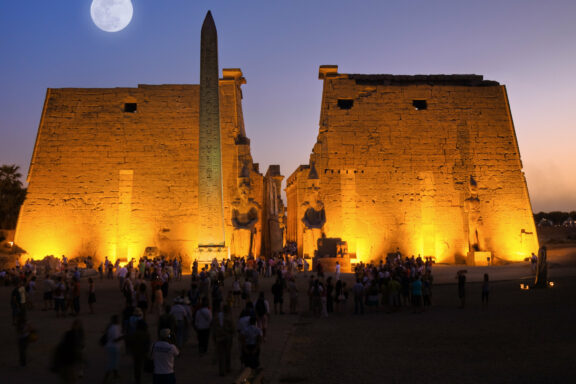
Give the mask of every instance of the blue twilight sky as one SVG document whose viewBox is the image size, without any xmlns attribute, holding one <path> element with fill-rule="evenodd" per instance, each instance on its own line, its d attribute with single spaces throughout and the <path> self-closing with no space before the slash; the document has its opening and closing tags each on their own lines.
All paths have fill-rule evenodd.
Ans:
<svg viewBox="0 0 576 384">
<path fill-rule="evenodd" d="M 199 83 L 200 28 L 207 10 L 212 10 L 219 34 L 220 68 L 241 67 L 248 82 L 243 88 L 243 105 L 247 135 L 251 138 L 253 158 L 264 172 L 269 164 L 280 164 L 284 175 L 289 176 L 299 164 L 307 163 L 318 132 L 322 83 L 317 78 L 319 64 L 336 64 L 342 73 L 440 74 L 480 74 L 506 85 L 534 210 L 576 210 L 576 187 L 574 147 L 576 140 L 576 76 L 576 0 L 438 0 L 415 1 L 409 0 L 133 0 L 134 14 L 131 24 L 121 32 L 109 33 L 99 30 L 90 19 L 91 0 L 0 0 L 0 164 L 17 164 L 27 173 L 47 87 L 133 87 L 139 84 Z"/>
</svg>

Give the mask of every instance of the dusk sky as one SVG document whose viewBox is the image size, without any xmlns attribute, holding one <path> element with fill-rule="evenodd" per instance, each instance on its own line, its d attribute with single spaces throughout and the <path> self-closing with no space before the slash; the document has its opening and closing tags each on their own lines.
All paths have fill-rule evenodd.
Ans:
<svg viewBox="0 0 576 384">
<path fill-rule="evenodd" d="M 47 88 L 82 87 L 135 87 L 139 84 L 198 84 L 200 29 L 207 10 L 211 10 L 218 28 L 220 69 L 240 67 L 248 82 L 243 87 L 243 109 L 247 134 L 251 141 L 253 158 L 264 172 L 270 164 L 280 164 L 282 173 L 287 177 L 301 164 L 307 163 L 318 132 L 322 84 L 318 77 L 318 66 L 325 64 L 338 65 L 341 73 L 388 74 L 478 74 L 506 85 L 534 211 L 576 210 L 575 146 L 576 142 L 576 0 L 490 0 L 479 1 L 455 0 L 438 1 L 384 0 L 365 1 L 317 0 L 132 0 L 134 15 L 131 23 L 121 32 L 110 33 L 97 29 L 90 17 L 91 0 L 1 0 L 0 10 L 0 164 L 17 164 L 27 174 Z"/>
</svg>

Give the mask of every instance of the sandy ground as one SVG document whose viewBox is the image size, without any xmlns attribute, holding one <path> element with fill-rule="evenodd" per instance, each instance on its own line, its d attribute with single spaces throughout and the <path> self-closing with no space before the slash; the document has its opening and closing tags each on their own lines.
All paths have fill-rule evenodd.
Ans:
<svg viewBox="0 0 576 384">
<path fill-rule="evenodd" d="M 262 361 L 266 383 L 512 383 L 576 383 L 576 277 L 576 248 L 550 249 L 550 278 L 556 284 L 552 289 L 520 291 L 519 284 L 531 281 L 529 264 L 521 263 L 498 267 L 468 267 L 467 305 L 463 310 L 459 308 L 454 275 L 461 266 L 437 265 L 434 270 L 433 307 L 426 312 L 414 314 L 409 307 L 390 315 L 379 309 L 358 317 L 352 314 L 352 302 L 348 303 L 345 313 L 331 315 L 327 318 L 315 318 L 308 314 L 308 298 L 302 293 L 299 302 L 300 315 L 278 315 L 271 318 L 268 338 L 262 348 Z M 57 377 L 48 370 L 52 350 L 73 321 L 71 317 L 57 319 L 54 313 L 35 309 L 30 312 L 32 324 L 38 329 L 39 339 L 30 346 L 28 367 L 18 367 L 16 337 L 11 321 L 9 302 L 11 288 L 1 286 L 0 339 L 4 345 L 0 358 L 0 383 L 58 383 Z M 83 299 L 80 317 L 84 323 L 87 338 L 85 375 L 80 383 L 101 383 L 106 365 L 105 352 L 97 343 L 111 314 L 120 312 L 123 304 L 116 281 L 97 281 L 97 314 L 89 315 L 86 301 L 86 281 L 82 279 Z M 176 361 L 176 374 L 178 383 L 232 383 L 241 370 L 236 344 L 233 349 L 233 374 L 223 378 L 219 377 L 212 353 L 203 357 L 198 356 L 194 337 L 183 349 L 182 356 Z M 491 275 L 491 296 L 489 306 L 483 309 L 480 302 L 480 280 L 485 272 Z M 123 355 L 121 359 L 121 377 L 118 383 L 132 383 L 131 358 Z M 189 276 L 173 284 L 170 297 L 175 297 L 175 290 L 189 287 Z M 303 273 L 296 278 L 301 292 L 305 291 L 308 274 Z M 270 300 L 271 279 L 265 279 L 260 286 Z M 156 319 L 151 317 L 148 321 L 155 332 Z M 151 375 L 145 374 L 145 383 L 151 383 Z M 352 285 L 353 277 L 349 274 L 345 279 Z M 35 307 L 41 307 L 38 294 Z"/>
</svg>

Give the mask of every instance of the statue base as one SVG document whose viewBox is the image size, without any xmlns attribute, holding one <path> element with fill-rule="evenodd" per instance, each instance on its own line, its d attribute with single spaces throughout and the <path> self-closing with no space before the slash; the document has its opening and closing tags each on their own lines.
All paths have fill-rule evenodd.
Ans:
<svg viewBox="0 0 576 384">
<path fill-rule="evenodd" d="M 347 255 L 343 257 L 317 257 L 317 256 L 313 258 L 313 267 L 312 271 L 316 272 L 318 264 L 321 264 L 324 272 L 328 272 L 333 273 L 336 271 L 336 263 L 338 262 L 340 266 L 340 273 L 351 273 L 352 269 L 350 259 Z"/>
<path fill-rule="evenodd" d="M 492 253 L 489 251 L 470 251 L 467 255 L 467 259 L 466 264 L 472 266 L 488 266 L 492 265 Z"/>
<path fill-rule="evenodd" d="M 199 266 L 210 265 L 215 258 L 219 263 L 224 259 L 229 259 L 229 252 L 228 247 L 224 246 L 212 245 L 199 245 L 195 253 L 195 258 L 198 262 Z"/>
</svg>

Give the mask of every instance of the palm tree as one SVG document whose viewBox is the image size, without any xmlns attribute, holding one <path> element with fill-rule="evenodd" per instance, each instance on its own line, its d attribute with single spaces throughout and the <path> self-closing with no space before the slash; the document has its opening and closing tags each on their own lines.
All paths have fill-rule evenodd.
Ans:
<svg viewBox="0 0 576 384">
<path fill-rule="evenodd" d="M 22 176 L 19 170 L 19 166 L 13 165 L 2 165 L 0 168 L 0 228 L 7 229 L 11 229 L 15 228 L 20 208 L 24 200 L 26 191 L 23 187 L 20 179 Z"/>
</svg>

